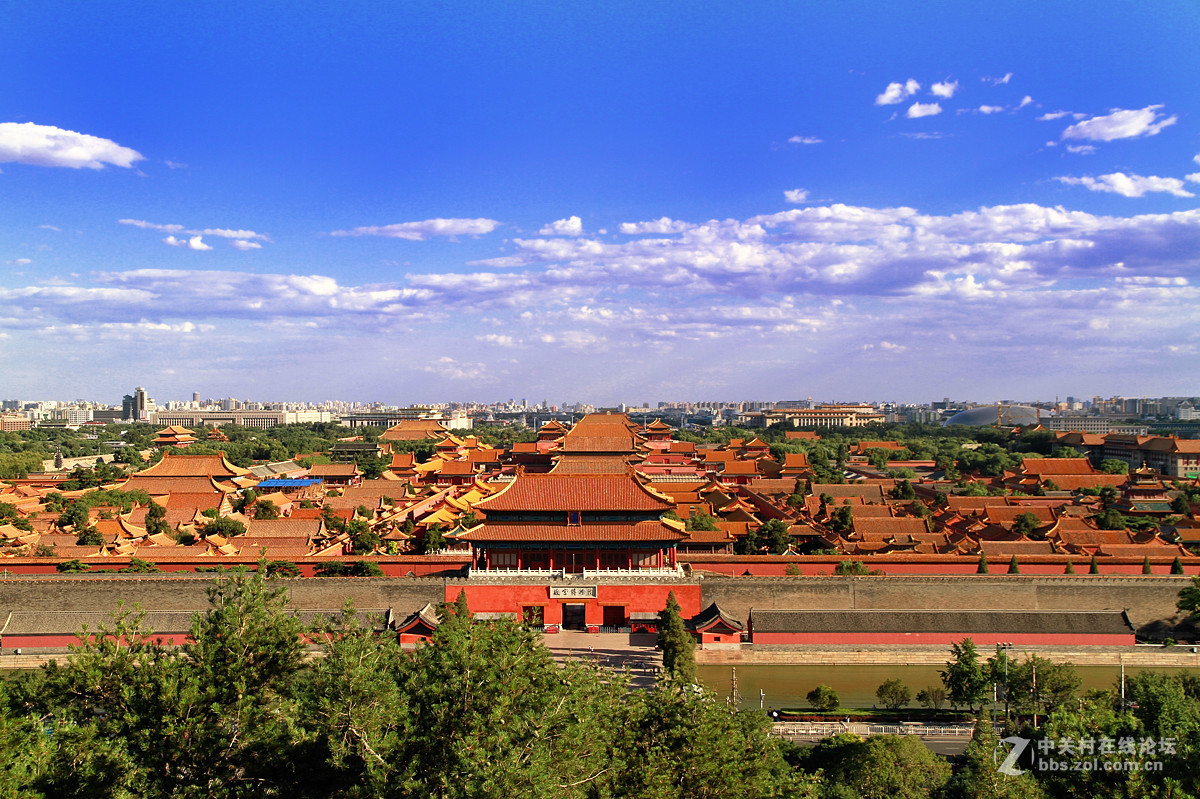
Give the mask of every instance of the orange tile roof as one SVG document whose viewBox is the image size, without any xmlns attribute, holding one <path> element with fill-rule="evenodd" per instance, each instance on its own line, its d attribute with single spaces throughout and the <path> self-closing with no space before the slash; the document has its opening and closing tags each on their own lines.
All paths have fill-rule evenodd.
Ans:
<svg viewBox="0 0 1200 799">
<path fill-rule="evenodd" d="M 521 475 L 499 492 L 477 503 L 477 507 L 485 511 L 537 510 L 558 511 L 640 510 L 648 511 L 673 509 L 674 504 L 670 498 L 645 487 L 630 475 L 562 475 L 549 473 Z"/>
<path fill-rule="evenodd" d="M 249 470 L 233 465 L 222 455 L 198 455 L 176 454 L 168 451 L 158 463 L 131 476 L 134 477 L 183 477 L 208 476 L 229 478 L 247 475 Z"/>
<path fill-rule="evenodd" d="M 573 526 L 538 523 L 486 523 L 470 531 L 458 535 L 458 540 L 477 541 L 496 541 L 569 542 L 593 541 L 614 542 L 668 542 L 682 540 L 686 534 L 659 521 L 644 521 L 633 524 L 586 524 Z"/>
<path fill-rule="evenodd" d="M 1086 475 L 1097 474 L 1096 470 L 1087 458 L 1026 458 L 1023 462 L 1023 473 L 1033 475 L 1038 475 L 1044 478 L 1048 477 L 1052 479 L 1057 475 Z"/>
</svg>

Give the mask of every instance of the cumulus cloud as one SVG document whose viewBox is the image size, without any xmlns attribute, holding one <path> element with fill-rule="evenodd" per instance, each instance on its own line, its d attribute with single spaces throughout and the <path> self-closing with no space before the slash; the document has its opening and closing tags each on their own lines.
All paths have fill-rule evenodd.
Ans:
<svg viewBox="0 0 1200 799">
<path fill-rule="evenodd" d="M 0 162 L 11 162 L 41 166 L 101 169 L 107 164 L 127 168 L 145 157 L 136 151 L 108 139 L 46 125 L 7 122 L 0 124 Z"/>
<path fill-rule="evenodd" d="M 817 137 L 811 136 L 803 136 L 797 135 L 789 138 L 788 143 L 796 144 L 809 145 L 823 143 L 823 140 Z"/>
<path fill-rule="evenodd" d="M 170 246 L 181 247 L 197 251 L 209 251 L 213 249 L 211 246 L 203 242 L 202 237 L 198 235 L 183 239 L 179 239 L 172 234 L 162 240 Z"/>
<path fill-rule="evenodd" d="M 785 199 L 788 203 L 799 204 L 807 202 L 809 194 L 808 190 L 802 189 L 784 190 Z"/>
<path fill-rule="evenodd" d="M 1067 185 L 1081 185 L 1093 191 L 1115 193 L 1127 197 L 1141 197 L 1148 193 L 1166 193 L 1179 197 L 1189 198 L 1196 196 L 1185 189 L 1183 181 L 1176 178 L 1149 176 L 1142 176 L 1118 172 L 1095 177 L 1059 177 L 1055 179 Z"/>
<path fill-rule="evenodd" d="M 906 117 L 911 119 L 937 115 L 942 113 L 942 107 L 937 103 L 930 103 L 928 104 L 916 102 L 906 110 Z"/>
<path fill-rule="evenodd" d="M 673 220 L 665 216 L 657 220 L 632 223 L 623 223 L 618 227 L 621 233 L 627 235 L 658 234 L 668 234 L 684 232 L 693 228 L 692 224 L 677 220 Z"/>
<path fill-rule="evenodd" d="M 952 98 L 959 87 L 958 81 L 935 82 L 930 88 L 931 92 L 936 96 L 944 99 L 948 99 Z"/>
<path fill-rule="evenodd" d="M 1136 110 L 1114 109 L 1108 114 L 1085 119 L 1066 128 L 1060 136 L 1064 140 L 1112 141 L 1121 139 L 1146 137 L 1156 135 L 1168 126 L 1175 124 L 1178 120 L 1177 115 L 1165 116 L 1158 111 L 1164 107 L 1160 104 Z"/>
<path fill-rule="evenodd" d="M 0 333 L 34 342 L 52 328 L 75 347 L 104 331 L 110 337 L 168 335 L 162 326 L 215 325 L 211 340 L 233 343 L 269 333 L 285 352 L 284 342 L 357 341 L 363 356 L 383 364 L 389 333 L 456 345 L 454 358 L 405 359 L 406 377 L 422 385 L 494 379 L 520 369 L 522 379 L 571 372 L 572 383 L 593 378 L 599 390 L 641 368 L 636 362 L 619 370 L 605 353 L 637 348 L 692 369 L 716 369 L 711 347 L 737 344 L 755 356 L 736 362 L 734 389 L 759 368 L 764 380 L 800 359 L 816 373 L 855 367 L 845 356 L 870 344 L 875 379 L 883 379 L 891 359 L 880 357 L 901 347 L 924 368 L 963 369 L 982 360 L 1014 375 L 1002 332 L 1038 324 L 1049 342 L 1040 364 L 1058 369 L 1098 360 L 1111 369 L 1106 347 L 1134 353 L 1161 371 L 1163 346 L 1200 340 L 1200 287 L 1190 285 L 1200 247 L 1200 209 L 1133 216 L 1107 216 L 1033 204 L 986 207 L 933 215 L 914 207 L 831 206 L 800 206 L 744 219 L 657 220 L 614 240 L 550 236 L 513 239 L 495 259 L 477 263 L 474 271 L 416 270 L 385 283 L 349 284 L 330 275 L 148 269 L 69 275 L 56 285 L 0 287 Z M 1089 329 L 1090 319 L 1122 318 L 1110 331 Z M 805 344 L 816 336 L 824 343 L 818 349 Z M 765 382 L 763 391 L 779 391 L 777 383 Z"/>
<path fill-rule="evenodd" d="M 905 83 L 894 82 L 889 83 L 885 90 L 875 98 L 875 105 L 890 105 L 902 102 L 913 95 L 921 89 L 921 84 L 910 77 Z"/>
<path fill-rule="evenodd" d="M 383 226 L 367 226 L 346 230 L 334 230 L 328 235 L 342 237 L 376 236 L 416 241 L 425 241 L 432 237 L 480 236 L 491 232 L 500 225 L 499 221 L 483 218 L 436 218 L 427 220 L 392 224 Z"/>
<path fill-rule="evenodd" d="M 212 247 L 202 242 L 201 237 L 206 236 L 228 239 L 232 247 L 241 251 L 246 251 L 261 248 L 260 241 L 272 241 L 268 236 L 251 230 L 220 228 L 191 229 L 179 224 L 167 224 L 155 223 L 144 220 L 127 218 L 119 219 L 118 223 L 143 229 L 164 232 L 172 234 L 162 240 L 170 246 L 185 246 L 195 250 L 212 250 Z M 175 237 L 177 233 L 187 234 L 190 238 L 185 240 Z"/>
<path fill-rule="evenodd" d="M 583 234 L 582 219 L 578 216 L 572 216 L 570 217 L 558 220 L 544 227 L 538 231 L 538 235 L 579 236 Z"/>
</svg>

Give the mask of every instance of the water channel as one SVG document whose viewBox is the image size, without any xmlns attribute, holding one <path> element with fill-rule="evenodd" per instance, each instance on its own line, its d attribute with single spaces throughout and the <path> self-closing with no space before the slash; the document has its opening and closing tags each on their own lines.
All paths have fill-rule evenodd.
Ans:
<svg viewBox="0 0 1200 799">
<path fill-rule="evenodd" d="M 807 709 L 806 694 L 821 683 L 837 691 L 842 707 L 871 707 L 877 703 L 875 691 L 886 680 L 896 678 L 904 682 L 915 696 L 922 688 L 941 685 L 940 674 L 941 666 L 857 665 L 741 665 L 736 667 L 737 686 L 743 707 L 758 707 L 761 699 L 764 708 Z M 1120 666 L 1077 666 L 1082 682 L 1082 690 L 1112 688 L 1120 682 Z M 724 665 L 704 665 L 697 667 L 701 683 L 726 699 L 731 693 L 732 666 Z M 1177 667 L 1126 667 L 1126 675 L 1130 676 L 1144 670 L 1174 673 L 1182 670 Z"/>
</svg>

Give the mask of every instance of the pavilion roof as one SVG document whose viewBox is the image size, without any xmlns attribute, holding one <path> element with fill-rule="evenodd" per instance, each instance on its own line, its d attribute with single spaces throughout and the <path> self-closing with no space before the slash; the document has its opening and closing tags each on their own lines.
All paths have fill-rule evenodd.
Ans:
<svg viewBox="0 0 1200 799">
<path fill-rule="evenodd" d="M 469 541 L 560 542 L 678 542 L 688 535 L 665 522 L 650 520 L 632 524 L 610 523 L 586 523 L 579 525 L 536 523 L 495 523 L 487 522 L 481 526 L 459 534 L 457 539 Z"/>
<path fill-rule="evenodd" d="M 188 477 L 205 476 L 229 478 L 247 475 L 250 471 L 234 465 L 227 460 L 224 455 L 198 455 L 178 454 L 167 451 L 159 462 L 130 476 L 135 479 L 140 476 L 151 477 Z"/>
<path fill-rule="evenodd" d="M 664 511 L 672 509 L 674 505 L 670 498 L 642 484 L 630 474 L 618 475 L 584 475 L 548 473 L 520 475 L 499 492 L 477 503 L 478 507 L 486 512 L 499 510 L 592 511 L 612 510 L 645 511 Z"/>
</svg>

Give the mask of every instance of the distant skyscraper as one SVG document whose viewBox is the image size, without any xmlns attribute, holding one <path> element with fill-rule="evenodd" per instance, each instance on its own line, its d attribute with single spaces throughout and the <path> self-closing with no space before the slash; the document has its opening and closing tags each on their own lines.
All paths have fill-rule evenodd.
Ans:
<svg viewBox="0 0 1200 799">
<path fill-rule="evenodd" d="M 194 403 L 198 403 L 200 399 L 200 396 L 198 392 L 193 392 L 192 397 L 192 402 Z"/>
</svg>

